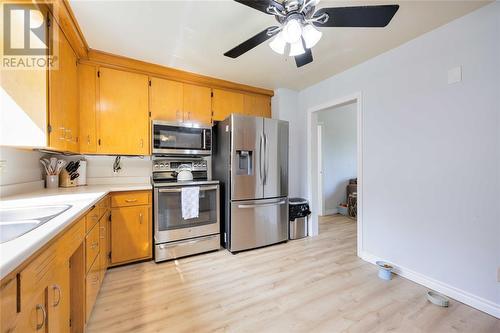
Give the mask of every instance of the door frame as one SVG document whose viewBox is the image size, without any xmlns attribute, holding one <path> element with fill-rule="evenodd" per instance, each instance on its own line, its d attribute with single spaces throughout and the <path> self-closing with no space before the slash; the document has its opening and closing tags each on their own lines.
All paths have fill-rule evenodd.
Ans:
<svg viewBox="0 0 500 333">
<path fill-rule="evenodd" d="M 317 123 L 317 148 L 318 146 L 317 155 L 317 162 L 318 180 L 317 184 L 318 184 L 317 188 L 318 202 L 318 212 L 320 216 L 325 216 L 325 207 L 323 187 L 323 154 L 322 150 L 323 144 L 322 136 L 323 130 L 323 123 Z"/>
<path fill-rule="evenodd" d="M 354 102 L 356 103 L 357 127 L 357 177 L 358 181 L 357 196 L 357 255 L 360 256 L 363 248 L 363 152 L 364 143 L 363 136 L 364 129 L 363 124 L 362 92 L 360 91 L 355 93 L 331 100 L 307 109 L 307 173 L 307 193 L 308 199 L 311 204 L 311 222 L 309 226 L 309 235 L 314 236 L 319 234 L 319 221 L 318 216 L 320 212 L 318 202 L 318 178 L 314 173 L 314 169 L 317 173 L 317 167 L 316 169 L 318 149 L 317 140 L 312 140 L 316 134 L 318 122 L 317 119 L 317 112 Z"/>
</svg>

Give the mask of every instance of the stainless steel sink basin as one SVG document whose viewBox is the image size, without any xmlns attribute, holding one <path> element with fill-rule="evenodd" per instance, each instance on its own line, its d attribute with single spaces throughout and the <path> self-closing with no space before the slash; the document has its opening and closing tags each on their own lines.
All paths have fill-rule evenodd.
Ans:
<svg viewBox="0 0 500 333">
<path fill-rule="evenodd" d="M 44 224 L 65 211 L 71 207 L 71 205 L 53 205 L 49 206 L 37 206 L 13 208 L 0 208 L 0 244 L 14 239 Z"/>
</svg>

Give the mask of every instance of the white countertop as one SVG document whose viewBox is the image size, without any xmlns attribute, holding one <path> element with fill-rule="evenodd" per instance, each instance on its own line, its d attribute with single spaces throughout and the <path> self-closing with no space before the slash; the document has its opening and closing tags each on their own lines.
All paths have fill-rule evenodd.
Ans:
<svg viewBox="0 0 500 333">
<path fill-rule="evenodd" d="M 93 185 L 70 188 L 46 189 L 3 198 L 0 202 L 0 208 L 10 208 L 66 204 L 72 205 L 69 209 L 35 229 L 13 240 L 0 244 L 0 279 L 4 277 L 17 267 L 43 246 L 67 226 L 74 221 L 93 205 L 110 192 L 142 190 L 151 190 L 151 184 L 113 184 L 111 185 Z"/>
</svg>

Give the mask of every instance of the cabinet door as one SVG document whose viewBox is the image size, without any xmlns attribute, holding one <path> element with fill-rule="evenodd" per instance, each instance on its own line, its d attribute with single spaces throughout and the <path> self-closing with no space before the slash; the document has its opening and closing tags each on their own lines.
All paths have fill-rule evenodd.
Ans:
<svg viewBox="0 0 500 333">
<path fill-rule="evenodd" d="M 271 118 L 271 101 L 269 96 L 249 94 L 244 94 L 244 114 L 247 115 L 263 117 Z"/>
<path fill-rule="evenodd" d="M 100 71 L 99 88 L 98 137 L 98 153 L 107 153 L 129 155 L 149 155 L 149 142 L 148 137 L 149 127 L 148 104 L 148 77 L 145 75 L 105 68 L 100 67 Z"/>
<path fill-rule="evenodd" d="M 47 288 L 44 288 L 37 293 L 32 302 L 23 309 L 22 310 L 21 315 L 18 321 L 18 325 L 16 327 L 16 332 L 28 333 L 33 332 L 33 333 L 48 332 L 48 315 L 46 307 L 47 295 Z"/>
<path fill-rule="evenodd" d="M 70 316 L 70 281 L 69 258 L 57 265 L 53 280 L 51 284 L 49 284 L 47 292 L 47 305 L 48 327 L 48 332 L 60 333 L 69 332 L 70 328 L 69 324 Z"/>
<path fill-rule="evenodd" d="M 197 86 L 196 85 L 184 84 L 184 95 L 183 102 L 184 118 L 184 122 L 199 124 L 204 125 L 211 125 L 212 118 L 211 109 L 211 89 L 207 87 Z"/>
<path fill-rule="evenodd" d="M 79 95 L 80 132 L 80 153 L 96 153 L 96 122 L 97 100 L 97 68 L 94 66 L 84 64 L 80 64 L 78 67 Z"/>
<path fill-rule="evenodd" d="M 243 94 L 227 91 L 225 90 L 213 89 L 212 108 L 213 116 L 213 120 L 219 121 L 223 120 L 228 117 L 232 113 L 243 114 L 244 109 L 243 104 Z"/>
<path fill-rule="evenodd" d="M 111 262 L 112 264 L 137 260 L 143 258 L 147 258 L 151 256 L 151 232 L 150 225 L 149 206 L 134 206 L 132 207 L 124 207 L 112 209 L 111 234 Z"/>
<path fill-rule="evenodd" d="M 151 80 L 150 90 L 150 103 L 151 119 L 173 122 L 181 122 L 183 115 L 182 111 L 183 107 L 183 83 L 153 77 L 149 79 Z"/>
<path fill-rule="evenodd" d="M 63 36 L 59 39 L 61 40 L 60 49 L 60 64 L 62 67 L 62 74 L 61 79 L 63 80 L 61 84 L 62 94 L 62 111 L 64 114 L 64 121 L 66 144 L 66 150 L 73 152 L 79 152 L 79 141 L 78 137 L 79 133 L 78 93 L 77 57 L 66 38 Z"/>
<path fill-rule="evenodd" d="M 64 77 L 64 62 L 61 58 L 64 53 L 61 49 L 61 46 L 65 37 L 57 24 L 51 24 L 49 29 L 52 31 L 49 33 L 50 39 L 49 46 L 53 51 L 54 54 L 59 54 L 59 60 L 55 63 L 56 67 L 49 70 L 49 124 L 50 128 L 49 135 L 49 142 L 48 144 L 51 149 L 63 151 L 66 150 L 66 139 L 65 116 L 62 103 L 63 99 L 63 89 L 62 89 Z M 51 22 L 55 22 L 52 17 L 51 18 Z"/>
<path fill-rule="evenodd" d="M 108 210 L 106 214 L 103 216 L 99 222 L 100 234 L 100 250 L 99 254 L 100 274 L 99 276 L 102 283 L 106 271 L 109 265 L 110 241 L 110 216 L 111 212 Z"/>
</svg>

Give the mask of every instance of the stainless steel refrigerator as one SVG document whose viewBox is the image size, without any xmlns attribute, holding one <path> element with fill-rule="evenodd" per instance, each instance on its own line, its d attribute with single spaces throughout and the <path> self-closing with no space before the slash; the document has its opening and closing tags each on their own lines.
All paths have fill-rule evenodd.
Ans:
<svg viewBox="0 0 500 333">
<path fill-rule="evenodd" d="M 214 128 L 213 161 L 213 178 L 221 181 L 221 221 L 222 245 L 232 252 L 237 252 L 285 241 L 288 239 L 288 157 L 289 127 L 288 122 L 273 119 L 232 114 L 225 120 L 216 124 Z"/>
</svg>

